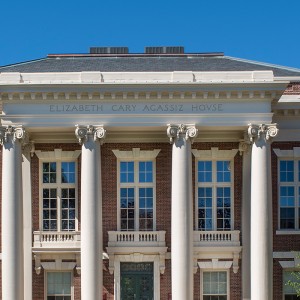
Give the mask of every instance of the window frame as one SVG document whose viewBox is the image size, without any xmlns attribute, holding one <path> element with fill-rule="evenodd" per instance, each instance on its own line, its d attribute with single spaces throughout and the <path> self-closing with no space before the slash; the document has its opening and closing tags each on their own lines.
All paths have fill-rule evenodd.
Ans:
<svg viewBox="0 0 300 300">
<path fill-rule="evenodd" d="M 78 203 L 78 157 L 81 152 L 80 150 L 74 151 L 63 151 L 60 149 L 56 149 L 53 151 L 47 152 L 35 151 L 39 159 L 39 230 L 42 232 L 78 232 L 78 216 L 79 212 Z M 48 231 L 43 229 L 43 188 L 48 189 L 56 189 L 57 191 L 57 229 Z M 61 190 L 64 188 L 75 188 L 75 230 L 62 230 L 62 207 Z M 61 183 L 61 166 L 63 162 L 75 162 L 75 183 Z M 56 183 L 43 183 L 43 163 L 48 163 L 56 162 Z"/>
<path fill-rule="evenodd" d="M 151 187 L 153 190 L 153 229 L 150 231 L 156 231 L 156 158 L 161 149 L 147 150 L 141 150 L 138 148 L 134 148 L 130 151 L 112 150 L 117 158 L 117 230 L 121 232 L 121 210 L 120 204 L 121 198 L 120 191 L 122 187 L 127 188 L 134 187 L 134 200 L 135 204 L 134 209 L 134 230 L 122 230 L 125 232 L 129 232 L 140 231 L 139 224 L 139 188 L 147 187 Z M 134 183 L 121 183 L 120 176 L 121 167 L 121 162 L 134 162 Z M 152 168 L 153 175 L 152 182 L 139 182 L 139 162 L 149 162 L 152 161 Z"/>
<path fill-rule="evenodd" d="M 212 269 L 200 269 L 200 300 L 203 300 L 203 298 L 205 295 L 203 294 L 204 290 L 203 285 L 203 277 L 204 279 L 203 273 L 208 272 L 224 272 L 226 273 L 227 287 L 227 300 L 230 300 L 230 269 L 225 269 L 216 268 Z"/>
<path fill-rule="evenodd" d="M 294 147 L 288 150 L 282 150 L 275 147 L 273 150 L 277 157 L 277 207 L 277 228 L 276 235 L 295 234 L 300 234 L 300 224 L 299 220 L 300 214 L 299 209 L 300 211 L 300 180 L 299 175 L 300 168 L 299 170 L 300 158 L 300 147 Z M 285 229 L 281 229 L 280 222 L 281 218 L 280 211 L 281 207 L 280 202 L 280 188 L 283 186 L 293 186 L 295 193 L 295 228 L 293 229 L 289 228 Z M 293 161 L 294 165 L 294 182 L 280 182 L 280 161 L 288 161 L 286 160 Z"/>
<path fill-rule="evenodd" d="M 199 150 L 193 149 L 192 151 L 195 157 L 195 221 L 195 231 L 233 231 L 234 229 L 234 170 L 234 158 L 238 151 L 238 149 L 226 150 L 220 150 L 216 147 L 213 147 L 209 150 Z M 212 187 L 212 221 L 213 223 L 212 230 L 200 230 L 198 226 L 198 187 Z M 217 229 L 217 194 L 216 196 L 217 187 L 230 187 L 230 191 L 231 207 L 230 205 L 231 212 L 230 229 L 220 230 Z M 198 182 L 198 161 L 212 161 L 212 182 Z M 217 161 L 230 161 L 230 182 L 217 182 Z"/>
<path fill-rule="evenodd" d="M 44 283 L 44 299 L 47 300 L 48 294 L 48 273 L 70 273 L 71 275 L 71 300 L 75 299 L 74 298 L 74 275 L 72 270 L 45 270 Z M 55 294 L 54 296 L 56 296 Z"/>
</svg>

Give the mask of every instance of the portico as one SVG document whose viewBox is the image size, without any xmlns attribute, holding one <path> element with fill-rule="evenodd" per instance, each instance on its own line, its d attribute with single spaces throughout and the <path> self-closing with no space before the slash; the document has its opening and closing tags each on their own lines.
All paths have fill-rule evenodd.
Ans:
<svg viewBox="0 0 300 300">
<path fill-rule="evenodd" d="M 153 299 L 159 300 L 161 291 L 160 278 L 164 276 L 166 266 L 171 259 L 172 300 L 193 300 L 195 286 L 194 273 L 210 270 L 240 272 L 241 258 L 243 262 L 242 278 L 252 278 L 243 282 L 243 299 L 272 300 L 272 212 L 270 169 L 270 141 L 277 136 L 277 127 L 273 122 L 272 103 L 278 101 L 288 83 L 284 80 L 275 80 L 271 71 L 244 72 L 188 72 L 134 73 L 84 72 L 35 74 L 27 73 L 0 74 L 0 95 L 3 105 L 2 126 L 0 131 L 3 148 L 2 161 L 2 270 L 2 300 L 29 299 L 33 288 L 24 284 L 24 266 L 28 266 L 30 258 L 23 253 L 32 248 L 37 270 L 47 266 L 49 270 L 59 271 L 60 263 L 74 262 L 64 269 L 76 268 L 80 275 L 81 299 L 101 299 L 103 292 L 103 272 L 113 274 L 116 284 L 115 299 L 121 299 L 121 267 L 123 263 L 153 263 L 154 285 Z M 76 150 L 63 150 L 58 156 L 58 146 L 53 150 L 31 150 L 41 164 L 45 162 L 75 163 L 80 172 L 70 171 L 77 179 L 66 184 L 80 183 L 80 218 L 80 224 L 72 231 L 47 232 L 44 227 L 30 229 L 35 232 L 33 244 L 23 237 L 23 210 L 21 166 L 22 146 L 26 131 L 34 144 L 80 144 Z M 156 163 L 161 145 L 170 142 L 172 171 L 163 175 L 171 178 L 171 232 L 165 232 L 163 225 L 153 217 L 159 208 L 155 171 L 161 166 Z M 209 230 L 199 230 L 198 225 L 202 186 L 208 191 L 224 191 L 223 200 L 226 192 L 230 191 L 230 228 L 219 226 L 217 218 Z M 118 165 L 115 177 L 119 180 L 113 183 L 118 192 L 112 195 L 110 201 L 114 201 L 116 196 L 127 211 L 125 217 L 119 212 L 120 219 L 125 219 L 128 230 L 124 230 L 119 219 L 113 230 L 105 231 L 110 225 L 103 225 L 103 178 L 109 170 L 103 167 L 109 159 Z M 233 162 L 239 150 L 243 157 L 243 177 L 251 180 L 244 180 L 241 212 L 243 217 L 243 238 L 241 243 L 240 226 L 235 225 L 234 196 L 235 187 Z M 212 162 L 211 173 L 218 173 L 218 161 L 224 163 L 223 175 L 230 173 L 230 180 L 203 184 L 194 170 L 199 162 Z M 111 159 L 102 154 L 102 143 L 115 145 Z M 147 230 L 139 229 L 142 223 L 135 220 L 131 229 L 130 214 L 143 219 L 151 228 Z M 222 148 L 221 143 L 235 143 L 232 149 Z M 213 143 L 212 147 L 204 149 L 198 146 L 202 143 Z M 149 149 L 142 144 L 155 144 L 157 148 Z M 74 186 L 62 186 L 61 194 Z M 131 144 L 118 152 L 121 144 Z M 246 143 L 247 147 L 238 147 L 240 142 Z M 220 209 L 217 202 L 210 207 Z M 42 207 L 39 218 L 43 218 L 44 211 Z M 46 171 L 41 170 L 40 182 Z M 46 201 L 43 195 L 40 204 Z M 45 264 L 49 259 L 53 265 Z M 57 170 L 65 171 L 57 165 Z M 107 180 L 104 185 L 112 184 Z M 151 167 L 145 167 L 151 161 Z"/>
</svg>

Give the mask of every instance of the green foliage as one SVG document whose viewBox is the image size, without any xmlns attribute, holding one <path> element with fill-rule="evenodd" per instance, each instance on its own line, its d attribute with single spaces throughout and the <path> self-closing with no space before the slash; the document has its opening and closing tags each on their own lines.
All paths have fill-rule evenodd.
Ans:
<svg viewBox="0 0 300 300">
<path fill-rule="evenodd" d="M 289 280 L 287 281 L 286 285 L 290 286 L 291 287 L 296 291 L 297 295 L 297 297 L 300 297 L 300 271 L 296 271 L 298 272 L 293 272 L 291 273 L 292 275 L 295 279 L 295 281 Z"/>
</svg>

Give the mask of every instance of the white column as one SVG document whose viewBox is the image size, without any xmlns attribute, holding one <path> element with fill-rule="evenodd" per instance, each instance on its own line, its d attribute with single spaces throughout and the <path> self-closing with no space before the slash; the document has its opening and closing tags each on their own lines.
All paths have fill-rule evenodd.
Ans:
<svg viewBox="0 0 300 300">
<path fill-rule="evenodd" d="M 242 224 L 242 248 L 243 246 L 242 255 L 242 300 L 251 300 L 251 268 L 250 249 L 251 245 L 250 240 L 251 232 L 251 228 L 250 226 L 251 222 L 250 217 L 251 219 L 251 155 L 250 146 L 249 142 L 241 142 L 239 146 L 239 150 L 243 157 L 243 169 L 242 192 L 242 213 L 241 218 Z"/>
<path fill-rule="evenodd" d="M 32 146 L 31 144 L 27 144 L 23 152 L 22 170 L 23 182 L 23 211 L 24 221 L 23 219 L 24 227 L 23 234 L 24 242 L 24 300 L 31 300 L 32 298 L 32 249 L 32 195 L 31 188 L 32 184 L 31 179 L 31 153 L 30 153 Z"/>
<path fill-rule="evenodd" d="M 105 130 L 101 127 L 85 126 L 77 126 L 75 134 L 82 145 L 81 170 L 81 300 L 102 300 L 103 273 L 102 253 L 103 249 L 102 240 L 103 236 L 102 229 L 102 199 L 101 176 L 101 159 L 100 140 L 104 138 L 105 134 Z"/>
<path fill-rule="evenodd" d="M 172 199 L 171 222 L 171 240 L 172 294 L 172 300 L 193 300 L 193 210 L 192 187 L 191 138 L 197 136 L 197 129 L 193 126 L 177 125 L 169 125 L 167 133 L 173 146 L 172 151 Z"/>
<path fill-rule="evenodd" d="M 22 189 L 22 142 L 25 137 L 25 130 L 21 127 L 0 127 L 0 141 L 3 146 L 2 161 L 2 300 L 24 300 L 24 290 L 23 239 L 23 212 Z"/>
<path fill-rule="evenodd" d="M 267 125 L 250 125 L 248 131 L 250 139 L 252 143 L 251 182 L 251 299 L 260 300 L 273 300 L 273 264 L 272 237 L 273 233 L 272 228 L 272 202 L 271 191 L 270 168 L 270 139 L 276 136 L 278 131 L 275 124 Z"/>
</svg>

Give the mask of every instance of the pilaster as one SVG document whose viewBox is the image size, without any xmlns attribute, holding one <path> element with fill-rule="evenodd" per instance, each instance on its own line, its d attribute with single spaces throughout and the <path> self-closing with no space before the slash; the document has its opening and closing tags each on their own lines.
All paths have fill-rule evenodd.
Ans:
<svg viewBox="0 0 300 300">
<path fill-rule="evenodd" d="M 242 254 L 242 299 L 251 299 L 251 148 L 249 138 L 246 136 L 244 141 L 240 142 L 239 147 L 240 154 L 243 156 L 243 163 L 242 200 L 242 225 L 242 245 L 243 249 Z"/>
</svg>

